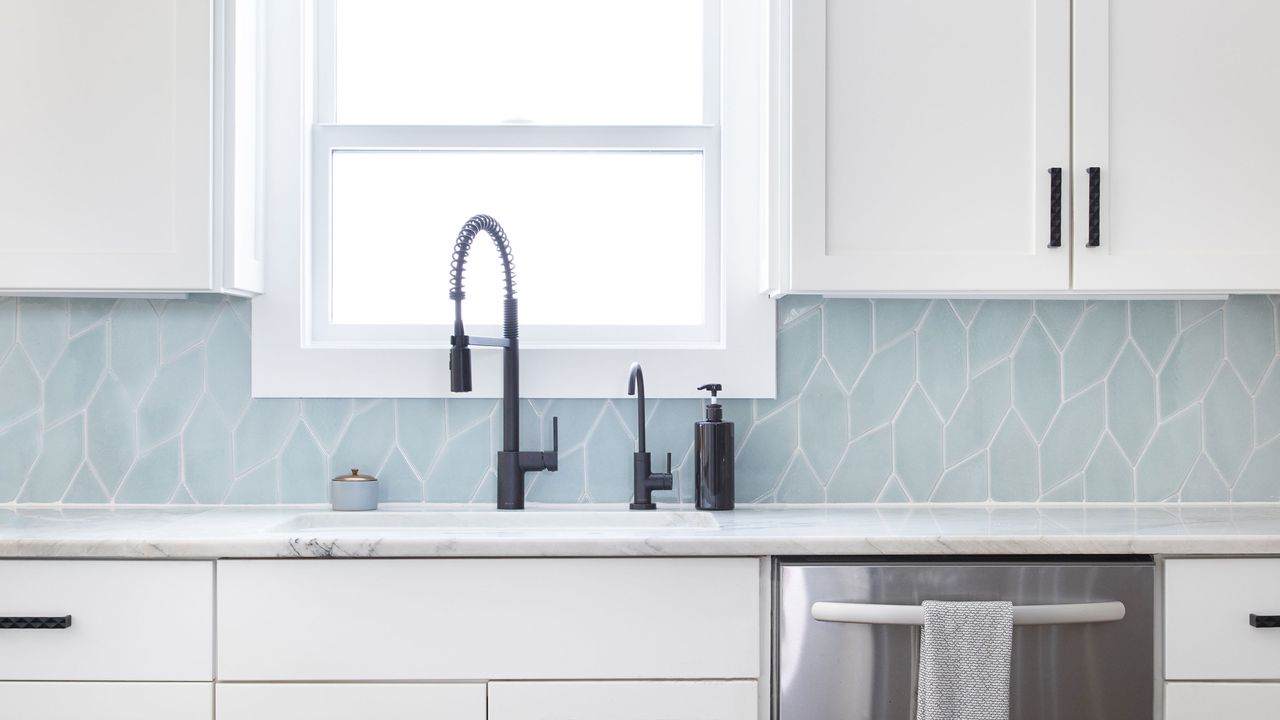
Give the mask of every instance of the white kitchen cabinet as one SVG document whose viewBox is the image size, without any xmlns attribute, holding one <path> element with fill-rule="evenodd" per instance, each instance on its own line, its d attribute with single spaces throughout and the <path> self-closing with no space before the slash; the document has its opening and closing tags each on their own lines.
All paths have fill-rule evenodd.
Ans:
<svg viewBox="0 0 1280 720">
<path fill-rule="evenodd" d="M 1280 558 L 1225 558 L 1220 559 L 1172 559 L 1165 562 L 1165 677 L 1170 680 L 1280 680 L 1280 628 L 1252 627 L 1249 615 L 1280 615 Z"/>
<path fill-rule="evenodd" d="M 776 164 L 791 174 L 780 178 L 770 288 L 779 292 L 934 294 L 1274 292 L 1280 289 L 1280 172 L 1280 45 L 1273 36 L 1280 23 L 1280 3 L 1251 0 L 916 0 L 793 0 L 774 57 L 782 111 L 775 141 Z M 1060 209 L 1061 247 L 1049 248 L 1050 207 Z M 1061 201 L 1051 204 L 1049 168 L 1062 167 Z"/>
<path fill-rule="evenodd" d="M 753 681 L 713 681 L 691 682 L 648 681 L 640 682 L 496 682 L 489 684 L 489 720 L 754 720 L 758 717 L 757 700 L 757 684 Z"/>
<path fill-rule="evenodd" d="M 792 4 L 790 48 L 779 51 L 791 59 L 783 97 L 791 100 L 789 140 L 790 166 L 789 247 L 780 250 L 773 282 L 784 292 L 815 292 L 1064 291 L 1069 288 L 1070 16 L 1070 0 L 864 0 L 850 1 L 796 0 Z M 1062 188 L 1059 246 L 1051 247 L 1051 167 L 1062 170 Z"/>
<path fill-rule="evenodd" d="M 0 560 L 0 618 L 70 618 L 68 628 L 0 629 L 0 681 L 209 681 L 213 680 L 214 563 L 197 561 L 108 561 Z"/>
<path fill-rule="evenodd" d="M 213 687 L 211 683 L 124 683 L 0 682 L 0 717 L 11 720 L 213 720 Z"/>
<path fill-rule="evenodd" d="M 1280 706 L 1280 684 L 1252 683 L 1179 683 L 1166 683 L 1164 720 L 1204 720 L 1208 718 L 1221 718 L 1225 720 L 1275 720 Z"/>
<path fill-rule="evenodd" d="M 217 587 L 218 679 L 228 681 L 462 681 L 478 679 L 758 679 L 761 674 L 760 562 L 754 558 L 540 558 L 532 559 L 378 559 L 324 562 L 312 560 L 220 560 Z"/>
<path fill-rule="evenodd" d="M 217 688 L 217 720 L 349 720 L 356 717 L 362 720 L 486 720 L 486 688 L 484 683 L 458 684 L 390 684 L 219 684 Z"/>
<path fill-rule="evenodd" d="M 0 125 L 5 160 L 0 172 L 0 292 L 75 293 L 255 292 L 260 290 L 252 183 L 254 153 L 253 0 L 0 0 L 0 96 L 5 99 Z"/>
<path fill-rule="evenodd" d="M 1075 288 L 1087 290 L 1259 291 L 1280 289 L 1280 172 L 1280 44 L 1275 41 L 1280 22 L 1280 3 L 1240 0 L 1074 0 L 1074 80 Z M 1098 246 L 1089 248 L 1089 167 L 1099 168 Z"/>
</svg>

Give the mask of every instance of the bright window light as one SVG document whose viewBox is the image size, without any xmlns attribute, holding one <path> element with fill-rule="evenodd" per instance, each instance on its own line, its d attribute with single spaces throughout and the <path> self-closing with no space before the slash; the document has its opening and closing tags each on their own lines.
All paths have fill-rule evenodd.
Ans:
<svg viewBox="0 0 1280 720">
<path fill-rule="evenodd" d="M 517 272 L 522 336 L 538 346 L 609 347 L 716 345 L 722 337 L 723 284 L 720 227 L 719 26 L 718 3 L 686 0 L 317 0 L 317 120 L 313 156 L 315 209 L 311 317 L 315 342 L 428 347 L 446 342 L 454 311 L 446 290 L 452 248 L 459 228 L 472 214 L 489 214 L 502 223 L 511 239 Z M 477 246 L 468 262 L 466 319 L 475 332 L 494 332 L 501 318 L 501 274 L 492 249 Z"/>
<path fill-rule="evenodd" d="M 705 319 L 703 155 L 690 152 L 514 151 L 336 151 L 332 162 L 332 321 L 337 324 L 447 325 L 452 322 L 453 304 L 448 299 L 448 270 L 454 241 L 461 225 L 473 214 L 490 214 L 502 223 L 512 242 L 522 327 L 561 325 L 700 325 Z M 501 319 L 502 277 L 498 256 L 483 233 L 474 244 L 466 269 L 466 314 L 468 323 L 497 325 Z"/>
<path fill-rule="evenodd" d="M 344 124 L 472 125 L 497 124 L 646 125 L 699 124 L 704 122 L 704 3 L 687 0 L 334 0 L 335 121 Z"/>
</svg>

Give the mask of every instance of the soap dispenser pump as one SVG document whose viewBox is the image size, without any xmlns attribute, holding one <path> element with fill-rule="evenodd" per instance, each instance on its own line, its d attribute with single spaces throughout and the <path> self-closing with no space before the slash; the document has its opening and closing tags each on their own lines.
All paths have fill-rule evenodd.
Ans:
<svg viewBox="0 0 1280 720">
<path fill-rule="evenodd" d="M 703 385 L 697 389 L 711 392 L 711 402 L 705 407 L 705 421 L 695 422 L 695 441 L 696 475 L 694 488 L 695 506 L 698 510 L 719 511 L 732 510 L 734 506 L 735 477 L 734 460 L 734 424 L 723 420 L 723 409 L 716 399 L 723 386 L 714 383 Z"/>
</svg>

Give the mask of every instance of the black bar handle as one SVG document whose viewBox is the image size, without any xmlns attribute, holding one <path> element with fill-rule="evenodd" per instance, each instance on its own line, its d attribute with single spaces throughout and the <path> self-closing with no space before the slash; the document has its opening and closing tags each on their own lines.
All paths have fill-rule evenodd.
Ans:
<svg viewBox="0 0 1280 720">
<path fill-rule="evenodd" d="M 72 623 L 72 616 L 68 614 L 64 616 L 8 616 L 0 617 L 0 630 L 17 629 L 68 629 Z"/>
<path fill-rule="evenodd" d="M 1280 615 L 1264 615 L 1251 613 L 1249 617 L 1249 624 L 1256 628 L 1276 628 L 1280 627 Z"/>
<path fill-rule="evenodd" d="M 1100 247 L 1100 179 L 1101 171 L 1099 167 L 1088 167 L 1087 171 L 1089 178 L 1089 204 L 1088 237 L 1086 247 Z"/>
<path fill-rule="evenodd" d="M 1050 186 L 1050 231 L 1048 248 L 1061 248 L 1061 234 L 1062 168 L 1056 167 L 1048 170 L 1051 179 Z"/>
</svg>

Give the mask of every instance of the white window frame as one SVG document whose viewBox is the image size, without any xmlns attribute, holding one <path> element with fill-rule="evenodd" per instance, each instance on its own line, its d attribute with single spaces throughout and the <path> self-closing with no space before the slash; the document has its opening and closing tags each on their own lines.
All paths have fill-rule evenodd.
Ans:
<svg viewBox="0 0 1280 720">
<path fill-rule="evenodd" d="M 264 21 L 264 177 L 262 198 L 266 239 L 266 293 L 253 300 L 252 381 L 254 397 L 448 397 L 447 330 L 437 340 L 423 341 L 421 326 L 382 326 L 375 337 L 366 328 L 324 323 L 311 308 L 328 306 L 328 168 L 334 149 L 421 149 L 494 148 L 593 150 L 688 150 L 703 153 L 707 192 L 706 239 L 709 254 L 707 292 L 708 328 L 654 328 L 656 336 L 587 331 L 575 337 L 566 327 L 554 327 L 555 344 L 542 343 L 535 328 L 521 328 L 522 395 L 533 398 L 595 398 L 623 396 L 627 368 L 633 360 L 645 364 L 648 394 L 658 397 L 698 397 L 697 384 L 721 381 L 730 397 L 773 397 L 775 393 L 775 314 L 773 302 L 759 291 L 768 215 L 768 115 L 767 0 L 740 0 L 709 4 L 721 30 L 707 64 L 716 89 L 707 93 L 706 125 L 665 127 L 456 126 L 448 127 L 334 125 L 330 93 L 316 93 L 317 84 L 332 81 L 332 68 L 322 68 L 315 48 L 333 35 L 324 25 L 328 0 L 295 0 L 267 3 Z M 474 352 L 474 398 L 501 396 L 500 351 Z M 496 328 L 468 324 L 473 334 L 497 334 Z M 443 279 L 450 259 L 446 255 L 435 269 Z M 491 251 L 486 237 L 475 252 Z"/>
</svg>

